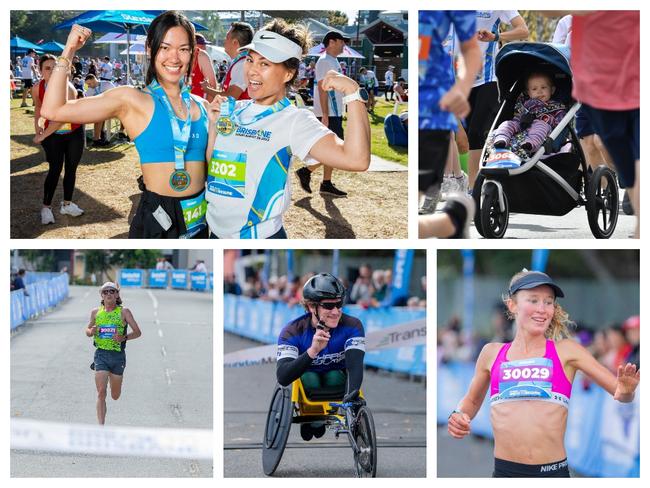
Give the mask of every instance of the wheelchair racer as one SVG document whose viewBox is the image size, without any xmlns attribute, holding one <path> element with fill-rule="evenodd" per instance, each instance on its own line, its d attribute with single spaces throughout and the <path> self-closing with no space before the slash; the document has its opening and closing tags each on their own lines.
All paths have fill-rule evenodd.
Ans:
<svg viewBox="0 0 650 488">
<path fill-rule="evenodd" d="M 278 383 L 283 386 L 288 386 L 299 377 L 308 394 L 321 388 L 334 389 L 339 388 L 346 393 L 342 402 L 357 402 L 362 405 L 364 401 L 359 399 L 359 392 L 363 378 L 363 361 L 365 353 L 365 337 L 362 323 L 356 318 L 342 312 L 346 290 L 339 279 L 328 273 L 321 273 L 310 278 L 304 285 L 302 303 L 307 313 L 290 322 L 282 329 L 278 341 L 277 364 L 276 372 Z M 301 423 L 301 436 L 306 441 L 324 436 L 326 428 L 324 422 Z"/>
</svg>

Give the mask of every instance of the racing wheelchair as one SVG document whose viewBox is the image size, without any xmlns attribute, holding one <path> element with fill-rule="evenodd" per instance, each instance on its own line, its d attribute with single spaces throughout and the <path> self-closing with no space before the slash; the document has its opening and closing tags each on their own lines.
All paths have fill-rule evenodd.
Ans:
<svg viewBox="0 0 650 488">
<path fill-rule="evenodd" d="M 263 470 L 266 475 L 272 476 L 279 464 L 286 446 L 292 424 L 323 422 L 328 429 L 334 431 L 335 439 L 345 433 L 352 448 L 357 477 L 375 477 L 377 465 L 377 449 L 374 422 L 370 409 L 366 406 L 364 401 L 342 402 L 344 392 L 339 388 L 323 388 L 308 392 L 298 378 L 288 388 L 276 384 L 267 416 L 263 441 Z M 363 399 L 363 395 L 360 391 L 359 399 Z"/>
</svg>

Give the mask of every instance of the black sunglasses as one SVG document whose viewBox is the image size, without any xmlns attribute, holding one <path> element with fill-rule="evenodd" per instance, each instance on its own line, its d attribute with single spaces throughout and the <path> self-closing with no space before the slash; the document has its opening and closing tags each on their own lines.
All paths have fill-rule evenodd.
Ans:
<svg viewBox="0 0 650 488">
<path fill-rule="evenodd" d="M 344 301 L 340 300 L 335 302 L 319 303 L 319 305 L 323 308 L 327 310 L 332 310 L 335 308 L 341 309 L 343 306 L 343 302 Z"/>
<path fill-rule="evenodd" d="M 116 290 L 112 289 L 102 290 L 102 294 L 116 294 L 117 292 Z"/>
</svg>

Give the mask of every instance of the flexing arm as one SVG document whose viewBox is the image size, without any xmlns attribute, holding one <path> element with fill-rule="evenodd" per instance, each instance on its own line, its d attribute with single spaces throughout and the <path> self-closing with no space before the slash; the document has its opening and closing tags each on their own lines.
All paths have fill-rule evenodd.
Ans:
<svg viewBox="0 0 650 488">
<path fill-rule="evenodd" d="M 370 130 L 366 104 L 359 101 L 352 101 L 347 106 L 348 114 L 345 141 L 341 140 L 333 134 L 323 137 L 313 145 L 309 152 L 310 156 L 327 166 L 348 171 L 367 171 L 370 161 Z M 340 91 L 347 95 L 352 94 L 359 89 L 358 84 L 353 80 L 331 69 L 322 81 L 324 90 L 333 90 Z"/>
<path fill-rule="evenodd" d="M 493 344 L 487 344 L 482 350 L 477 360 L 475 374 L 471 382 L 467 393 L 460 401 L 456 409 L 462 413 L 453 413 L 448 420 L 448 432 L 453 438 L 461 439 L 470 433 L 470 423 L 479 411 L 484 399 L 490 383 L 490 365 L 494 358 L 494 347 L 499 345 Z"/>
<path fill-rule="evenodd" d="M 640 373 L 633 364 L 619 365 L 616 376 L 594 358 L 589 351 L 575 341 L 566 339 L 561 344 L 563 355 L 566 354 L 568 364 L 572 367 L 581 371 L 589 377 L 596 383 L 604 389 L 618 401 L 625 403 L 633 401 L 636 389 L 640 381 Z"/>
<path fill-rule="evenodd" d="M 122 87 L 111 90 L 99 96 L 75 100 L 69 98 L 67 74 L 73 57 L 76 51 L 82 47 L 90 35 L 91 31 L 75 24 L 70 33 L 61 57 L 68 60 L 58 60 L 54 68 L 48 84 L 48 89 L 42 102 L 41 115 L 51 121 L 76 123 L 80 124 L 97 122 L 116 117 L 122 120 L 129 106 L 127 95 L 134 88 L 128 87 Z"/>
</svg>

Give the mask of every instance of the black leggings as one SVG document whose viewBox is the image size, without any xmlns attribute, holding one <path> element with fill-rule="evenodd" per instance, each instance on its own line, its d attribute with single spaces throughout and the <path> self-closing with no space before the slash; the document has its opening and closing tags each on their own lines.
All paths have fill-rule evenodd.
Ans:
<svg viewBox="0 0 650 488">
<path fill-rule="evenodd" d="M 442 183 L 446 163 L 449 149 L 451 133 L 449 130 L 429 130 L 419 129 L 419 182 L 418 187 L 420 192 L 426 192 L 430 186 L 438 185 Z"/>
<path fill-rule="evenodd" d="M 48 206 L 51 205 L 60 175 L 65 164 L 65 172 L 63 181 L 64 195 L 64 201 L 72 201 L 75 184 L 77 167 L 82 157 L 84 146 L 84 130 L 80 127 L 75 130 L 66 134 L 59 134 L 55 133 L 44 139 L 41 143 L 44 149 L 49 168 L 44 184 L 44 189 L 43 204 Z"/>
</svg>

